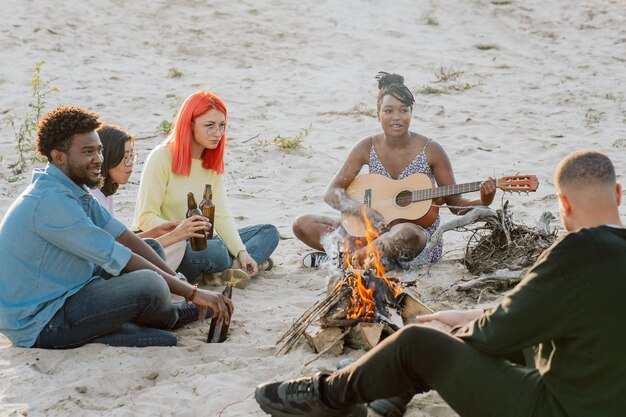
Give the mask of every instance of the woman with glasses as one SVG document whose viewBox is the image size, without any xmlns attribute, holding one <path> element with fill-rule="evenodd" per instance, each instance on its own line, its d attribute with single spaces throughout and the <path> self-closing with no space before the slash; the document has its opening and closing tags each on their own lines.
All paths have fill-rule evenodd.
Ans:
<svg viewBox="0 0 626 417">
<path fill-rule="evenodd" d="M 262 271 L 271 269 L 273 264 L 270 257 L 279 242 L 279 234 L 275 226 L 267 224 L 250 226 L 238 229 L 232 216 L 223 179 L 227 123 L 227 108 L 220 98 L 207 91 L 199 91 L 188 97 L 182 105 L 177 115 L 170 136 L 150 153 L 145 163 L 139 188 L 133 228 L 147 230 L 173 220 L 184 220 L 187 209 L 187 193 L 192 191 L 198 204 L 202 199 L 205 185 L 211 184 L 215 208 L 214 225 L 207 224 L 207 228 L 214 227 L 214 238 L 207 240 L 207 249 L 194 251 L 188 243 L 179 270 L 191 281 L 206 273 L 220 272 L 230 268 L 245 270 L 251 277 Z"/>
<path fill-rule="evenodd" d="M 138 155 L 134 151 L 135 137 L 119 128 L 111 125 L 102 125 L 97 131 L 103 146 L 103 161 L 101 170 L 103 178 L 100 189 L 92 189 L 91 193 L 102 206 L 114 216 L 114 204 L 113 197 L 120 185 L 127 184 Z M 200 216 L 195 216 L 183 221 L 171 221 L 162 223 L 155 227 L 137 234 L 144 239 L 150 238 L 156 239 L 164 250 L 161 254 L 172 269 L 176 269 L 179 265 L 185 250 L 185 242 L 189 237 L 199 235 L 205 227 L 205 219 Z M 150 242 L 151 246 L 160 253 L 159 246 Z"/>
</svg>

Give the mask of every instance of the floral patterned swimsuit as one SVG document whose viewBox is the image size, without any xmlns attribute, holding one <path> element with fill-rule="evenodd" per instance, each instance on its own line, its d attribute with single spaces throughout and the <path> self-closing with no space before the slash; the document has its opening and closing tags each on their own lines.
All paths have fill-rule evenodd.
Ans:
<svg viewBox="0 0 626 417">
<path fill-rule="evenodd" d="M 429 138 L 425 146 L 416 157 L 401 173 L 397 179 L 399 180 L 407 177 L 413 174 L 418 173 L 427 175 L 435 185 L 436 181 L 433 173 L 428 163 L 426 156 L 426 149 L 431 140 Z M 383 175 L 389 178 L 392 178 L 381 162 L 375 149 L 372 137 L 372 144 L 369 156 L 369 172 L 371 173 Z M 427 263 L 435 263 L 441 259 L 443 251 L 443 239 L 440 239 L 427 256 L 424 261 Z M 424 229 L 428 239 L 435 232 L 440 223 L 440 217 L 438 214 L 432 225 Z M 401 266 L 405 268 L 409 266 L 413 266 L 410 259 L 400 259 Z"/>
</svg>

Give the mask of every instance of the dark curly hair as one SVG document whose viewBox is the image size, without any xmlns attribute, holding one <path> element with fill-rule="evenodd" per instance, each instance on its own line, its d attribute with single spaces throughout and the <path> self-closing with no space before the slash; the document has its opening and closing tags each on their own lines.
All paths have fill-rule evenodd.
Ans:
<svg viewBox="0 0 626 417">
<path fill-rule="evenodd" d="M 388 94 L 392 96 L 404 104 L 411 107 L 411 110 L 415 101 L 414 97 L 410 90 L 404 85 L 404 77 L 398 74 L 394 74 L 381 71 L 374 77 L 378 82 L 379 92 L 377 98 L 377 110 L 379 113 L 383 97 Z"/>
<path fill-rule="evenodd" d="M 48 161 L 52 161 L 51 151 L 55 149 L 67 153 L 71 145 L 72 136 L 76 134 L 81 134 L 90 132 L 96 130 L 100 125 L 97 114 L 89 112 L 78 107 L 65 106 L 56 108 L 44 116 L 39 123 L 38 128 L 36 144 L 37 151 L 43 156 L 47 157 Z"/>
<path fill-rule="evenodd" d="M 112 182 L 108 174 L 109 170 L 121 163 L 125 155 L 125 145 L 129 140 L 134 145 L 135 140 L 134 136 L 118 127 L 112 125 L 104 124 L 97 129 L 97 131 L 103 146 L 103 161 L 101 170 L 104 180 L 100 189 L 105 196 L 113 195 L 117 191 L 119 184 Z"/>
</svg>

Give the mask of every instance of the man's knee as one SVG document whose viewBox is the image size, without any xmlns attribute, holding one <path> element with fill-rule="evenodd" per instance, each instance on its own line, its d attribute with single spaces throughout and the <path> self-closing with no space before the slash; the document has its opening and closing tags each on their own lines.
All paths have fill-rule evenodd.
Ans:
<svg viewBox="0 0 626 417">
<path fill-rule="evenodd" d="M 431 330 L 434 330 L 421 325 L 416 324 L 412 324 L 403 327 L 397 332 L 392 336 L 398 340 L 397 344 L 398 343 L 405 344 L 410 346 L 414 346 L 420 343 L 424 343 L 424 340 L 428 338 Z"/>
<path fill-rule="evenodd" d="M 128 274 L 124 279 L 128 279 L 133 291 L 137 297 L 147 302 L 151 302 L 170 303 L 170 292 L 166 282 L 159 274 L 151 270 L 139 270 Z"/>
</svg>

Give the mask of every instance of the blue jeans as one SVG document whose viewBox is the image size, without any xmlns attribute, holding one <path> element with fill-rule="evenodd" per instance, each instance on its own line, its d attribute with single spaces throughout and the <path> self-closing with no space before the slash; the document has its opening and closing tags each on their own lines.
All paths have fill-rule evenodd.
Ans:
<svg viewBox="0 0 626 417">
<path fill-rule="evenodd" d="M 193 251 L 188 243 L 183 259 L 177 271 L 183 273 L 191 283 L 203 272 L 221 272 L 231 267 L 234 259 L 222 241 L 218 238 L 207 240 L 207 248 L 201 251 Z M 279 241 L 279 233 L 275 226 L 266 224 L 243 227 L 238 230 L 240 237 L 251 257 L 259 264 L 263 262 L 269 258 L 277 246 Z"/>
<path fill-rule="evenodd" d="M 164 329 L 170 329 L 178 319 L 178 313 L 171 303 L 169 288 L 161 276 L 151 270 L 140 270 L 107 279 L 98 276 L 68 299 L 40 333 L 34 347 L 56 349 L 73 348 L 88 343 L 101 343 L 114 346 L 142 347 L 147 346 L 176 346 L 176 336 Z"/>
</svg>

